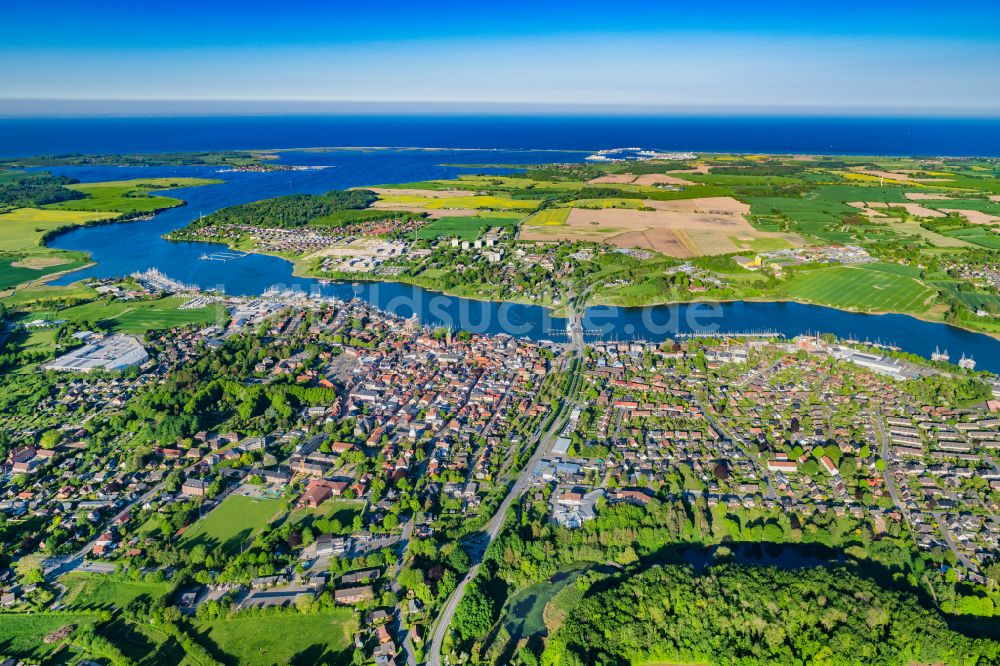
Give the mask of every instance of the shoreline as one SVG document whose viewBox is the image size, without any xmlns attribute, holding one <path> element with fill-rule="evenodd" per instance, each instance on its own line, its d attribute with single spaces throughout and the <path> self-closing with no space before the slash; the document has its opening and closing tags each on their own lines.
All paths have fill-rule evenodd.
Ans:
<svg viewBox="0 0 1000 666">
<path fill-rule="evenodd" d="M 190 242 L 222 245 L 230 249 L 282 259 L 293 265 L 293 276 L 306 279 L 323 280 L 345 284 L 352 282 L 404 284 L 422 289 L 426 291 L 451 297 L 498 304 L 511 303 L 545 308 L 553 318 L 562 319 L 569 318 L 564 314 L 556 314 L 564 311 L 566 306 L 556 307 L 535 302 L 519 300 L 497 300 L 475 295 L 465 295 L 428 287 L 418 283 L 404 279 L 398 279 L 366 277 L 362 274 L 339 274 L 346 277 L 328 277 L 309 274 L 300 260 L 292 259 L 279 254 L 247 249 L 221 241 L 164 238 L 170 242 Z M 584 307 L 613 307 L 625 310 L 640 310 L 646 308 L 697 304 L 750 302 L 755 303 L 791 303 L 830 309 L 852 314 L 876 316 L 893 315 L 910 317 L 926 323 L 948 326 L 969 333 L 982 335 L 1000 342 L 1000 332 L 991 332 L 979 330 L 913 313 L 887 311 L 883 310 L 869 311 L 852 310 L 825 304 L 790 298 L 772 297 L 747 297 L 743 298 L 727 298 L 653 301 L 642 305 L 621 305 L 585 302 Z"/>
</svg>

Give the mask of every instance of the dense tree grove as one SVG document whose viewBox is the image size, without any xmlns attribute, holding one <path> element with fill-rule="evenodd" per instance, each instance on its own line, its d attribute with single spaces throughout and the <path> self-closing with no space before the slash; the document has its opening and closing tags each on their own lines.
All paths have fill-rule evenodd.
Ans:
<svg viewBox="0 0 1000 666">
<path fill-rule="evenodd" d="M 949 629 L 941 616 L 920 606 L 913 597 L 885 590 L 845 569 L 816 568 L 792 570 L 724 564 L 698 574 L 687 566 L 658 566 L 624 579 L 585 599 L 550 639 L 543 655 L 543 663 L 565 665 L 590 664 L 627 664 L 645 661 L 706 662 L 717 664 L 777 663 L 786 664 L 821 663 L 907 664 L 912 663 L 994 663 L 998 655 L 996 642 L 971 639 Z"/>
<path fill-rule="evenodd" d="M 24 174 L 3 174 L 5 178 L 0 179 L 0 208 L 10 208 L 35 207 L 56 202 L 86 198 L 85 194 L 65 187 L 65 185 L 78 182 L 77 180 L 63 176 L 54 176 L 48 173 L 40 173 Z"/>
<path fill-rule="evenodd" d="M 239 224 L 279 228 L 292 228 L 301 227 L 340 211 L 364 209 L 376 200 L 376 195 L 369 190 L 336 190 L 321 195 L 301 194 L 280 197 L 228 207 L 207 216 L 194 226 L 225 225 L 235 225 Z"/>
</svg>

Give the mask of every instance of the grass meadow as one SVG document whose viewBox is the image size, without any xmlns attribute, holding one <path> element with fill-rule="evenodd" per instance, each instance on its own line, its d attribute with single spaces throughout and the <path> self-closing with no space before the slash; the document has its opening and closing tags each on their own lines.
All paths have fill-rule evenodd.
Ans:
<svg viewBox="0 0 1000 666">
<path fill-rule="evenodd" d="M 212 184 L 222 182 L 218 180 L 197 178 L 152 178 L 142 179 L 73 184 L 66 187 L 87 194 L 86 198 L 60 202 L 46 205 L 48 210 L 94 211 L 115 211 L 121 213 L 137 213 L 150 212 L 179 205 L 183 202 L 176 198 L 159 196 L 154 193 L 179 188 Z"/>
<path fill-rule="evenodd" d="M 197 623 L 195 627 L 200 643 L 216 646 L 214 652 L 225 663 L 255 666 L 265 666 L 275 664 L 349 664 L 351 640 L 357 624 L 353 609 L 344 608 L 325 613 L 307 614 L 292 613 L 257 616 L 241 616 Z"/>
</svg>

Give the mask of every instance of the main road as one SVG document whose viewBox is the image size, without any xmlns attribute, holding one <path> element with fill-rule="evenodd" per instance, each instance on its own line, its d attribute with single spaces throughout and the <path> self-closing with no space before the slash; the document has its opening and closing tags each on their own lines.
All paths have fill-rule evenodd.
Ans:
<svg viewBox="0 0 1000 666">
<path fill-rule="evenodd" d="M 876 411 L 875 416 L 875 424 L 879 432 L 880 440 L 880 456 L 884 464 L 883 472 L 883 476 L 893 504 L 901 511 L 907 522 L 912 525 L 909 511 L 906 505 L 902 500 L 896 487 L 892 472 L 890 454 L 889 439 L 886 433 L 883 418 L 881 412 Z"/>
<path fill-rule="evenodd" d="M 484 555 L 489 545 L 499 534 L 503 527 L 508 509 L 530 487 L 534 470 L 539 462 L 548 454 L 556 438 L 564 426 L 574 403 L 571 398 L 578 384 L 578 377 L 583 359 L 577 356 L 578 351 L 582 357 L 583 342 L 582 331 L 582 317 L 570 315 L 571 324 L 569 352 L 563 359 L 571 368 L 574 359 L 578 357 L 581 363 L 567 385 L 569 395 L 563 401 L 549 429 L 540 435 L 536 449 L 521 471 L 496 511 L 484 527 L 483 543 L 473 565 L 446 601 L 433 626 L 428 655 L 428 666 L 440 666 L 443 641 L 467 586 L 477 575 Z"/>
</svg>

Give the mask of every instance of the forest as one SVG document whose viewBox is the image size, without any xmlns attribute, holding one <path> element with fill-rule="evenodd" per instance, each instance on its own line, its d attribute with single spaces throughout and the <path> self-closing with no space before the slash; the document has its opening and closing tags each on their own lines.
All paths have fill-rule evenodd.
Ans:
<svg viewBox="0 0 1000 666">
<path fill-rule="evenodd" d="M 296 228 L 305 226 L 320 218 L 325 218 L 326 227 L 331 225 L 329 216 L 340 211 L 364 209 L 376 200 L 376 194 L 367 190 L 334 190 L 322 195 L 303 194 L 278 197 L 225 208 L 205 217 L 201 220 L 192 224 L 192 227 L 220 225 L 246 225 L 277 228 Z"/>
<path fill-rule="evenodd" d="M 0 174 L 0 208 L 13 208 L 36 207 L 57 202 L 85 198 L 85 194 L 65 187 L 65 185 L 77 183 L 76 179 L 44 173 L 27 173 L 9 172 Z"/>
<path fill-rule="evenodd" d="M 941 615 L 920 606 L 913 597 L 887 590 L 844 569 L 811 568 L 793 570 L 725 564 L 711 567 L 698 575 L 690 566 L 655 566 L 639 574 L 611 584 L 584 600 L 548 642 L 541 663 L 563 665 L 602 664 L 606 665 L 664 661 L 680 663 L 707 662 L 715 664 L 777 663 L 786 664 L 819 663 L 907 664 L 912 663 L 995 663 L 999 651 L 997 642 L 969 638 L 949 629 Z"/>
</svg>

